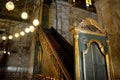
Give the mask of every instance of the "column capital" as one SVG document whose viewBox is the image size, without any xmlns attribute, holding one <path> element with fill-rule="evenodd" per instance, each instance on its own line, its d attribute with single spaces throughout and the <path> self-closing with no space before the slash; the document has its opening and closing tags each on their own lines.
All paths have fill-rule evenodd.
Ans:
<svg viewBox="0 0 120 80">
<path fill-rule="evenodd" d="M 78 39 L 79 37 L 78 33 L 77 35 L 76 33 L 74 36 L 75 39 Z"/>
</svg>

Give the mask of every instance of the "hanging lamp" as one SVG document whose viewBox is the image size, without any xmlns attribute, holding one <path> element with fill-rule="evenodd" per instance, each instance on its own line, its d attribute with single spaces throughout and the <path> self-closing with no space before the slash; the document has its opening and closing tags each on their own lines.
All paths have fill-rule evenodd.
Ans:
<svg viewBox="0 0 120 80">
<path fill-rule="evenodd" d="M 12 1 L 8 1 L 5 6 L 8 11 L 10 11 L 14 9 L 15 7 L 14 3 Z"/>
</svg>

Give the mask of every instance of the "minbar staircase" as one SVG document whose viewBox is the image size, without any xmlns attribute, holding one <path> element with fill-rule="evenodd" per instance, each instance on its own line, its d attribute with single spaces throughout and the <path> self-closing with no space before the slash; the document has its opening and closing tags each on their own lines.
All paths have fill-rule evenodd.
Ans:
<svg viewBox="0 0 120 80">
<path fill-rule="evenodd" d="M 39 35 L 39 38 L 41 42 L 42 46 L 46 47 L 46 45 L 42 44 L 46 41 L 46 43 L 51 43 L 47 46 L 48 48 L 45 50 L 49 50 L 47 49 L 50 48 L 53 52 L 51 53 L 54 53 L 56 60 L 59 64 L 59 67 L 62 69 L 61 72 L 63 71 L 62 75 L 63 73 L 65 76 L 64 80 L 74 80 L 74 57 L 73 50 L 73 46 L 72 46 L 57 32 L 54 28 L 48 29 L 42 29 L 42 28 L 38 31 Z M 15 76 L 10 76 L 10 79 L 8 76 L 8 78 L 4 75 L 6 75 L 5 67 L 6 69 L 6 60 L 5 60 L 7 56 L 4 53 L 4 55 L 0 57 L 0 80 L 22 80 L 23 78 L 22 79 L 21 75 L 16 76 L 16 73 Z M 57 79 L 53 76 L 54 77 L 48 76 L 44 76 L 39 74 L 35 76 L 39 77 L 38 78 L 38 80 L 43 80 L 41 79 L 46 78 L 46 80 L 59 80 Z M 31 80 L 26 78 L 25 78 L 24 80 Z M 52 50 L 53 49 L 54 49 L 54 51 Z M 48 47 L 50 46 L 51 46 L 51 47 Z M 51 48 L 52 47 L 53 48 L 51 49 Z M 57 54 L 57 58 L 56 56 Z M 37 80 L 36 78 L 35 80 Z M 55 51 L 55 54 L 54 52 Z"/>
<path fill-rule="evenodd" d="M 44 29 L 44 31 L 47 37 L 53 48 L 56 52 L 61 61 L 68 73 L 72 80 L 74 80 L 74 59 L 73 50 L 73 46 L 70 45 L 57 31 L 53 28 L 49 29 Z"/>
</svg>

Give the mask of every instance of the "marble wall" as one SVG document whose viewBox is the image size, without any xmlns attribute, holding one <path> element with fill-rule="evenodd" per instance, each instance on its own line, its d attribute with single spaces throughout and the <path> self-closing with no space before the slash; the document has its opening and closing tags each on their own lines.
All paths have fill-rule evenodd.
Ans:
<svg viewBox="0 0 120 80">
<path fill-rule="evenodd" d="M 120 0 L 111 0 L 110 2 L 111 16 L 111 21 L 112 25 L 109 27 L 108 25 L 108 31 L 111 35 L 111 41 L 110 39 L 111 43 L 111 52 L 113 59 L 112 58 L 113 62 L 113 65 L 114 69 L 115 77 L 120 79 L 120 57 L 119 59 L 120 55 L 120 50 L 119 52 L 120 48 L 120 44 L 119 46 L 120 40 L 120 4 L 119 6 Z"/>
<path fill-rule="evenodd" d="M 70 30 L 71 29 L 73 24 L 76 22 L 78 23 L 79 22 L 83 19 L 90 17 L 96 20 L 97 20 L 97 16 L 96 14 L 92 12 L 87 12 L 89 11 L 85 10 L 79 8 L 73 7 L 74 6 L 66 2 L 62 1 L 57 1 L 57 2 L 52 4 L 49 12 L 50 12 L 49 22 L 52 24 L 49 24 L 49 26 L 53 26 L 67 41 L 71 44 L 73 44 L 73 38 L 71 33 Z"/>
<path fill-rule="evenodd" d="M 108 34 L 110 43 L 110 53 L 111 59 L 110 57 L 111 63 L 111 71 L 114 75 L 115 78 L 118 79 L 120 78 L 120 60 L 119 58 L 120 54 L 120 50 L 119 52 L 120 47 L 119 43 L 120 39 L 120 22 L 120 4 L 119 6 L 120 0 L 97 0 L 95 3 L 95 5 L 97 13 L 88 12 L 88 11 L 78 8 L 72 7 L 74 6 L 66 2 L 62 1 L 58 1 L 55 3 L 53 3 L 49 9 L 49 26 L 53 26 L 69 43 L 73 44 L 72 35 L 69 30 L 71 30 L 70 29 L 74 23 L 75 22 L 79 22 L 83 19 L 90 17 L 94 19 L 99 22 L 101 26 L 105 29 Z"/>
<path fill-rule="evenodd" d="M 119 32 L 120 28 L 120 21 L 119 23 L 120 19 L 120 4 L 119 6 L 120 0 L 98 0 L 95 4 L 97 11 L 99 24 L 100 23 L 108 33 L 110 42 L 110 49 L 111 47 L 110 53 L 112 54 L 110 54 L 112 62 L 111 65 L 112 63 L 111 67 L 112 65 L 112 69 L 111 69 L 114 75 L 115 79 L 120 79 L 120 60 L 119 55 L 120 57 L 120 50 L 119 52 L 120 48 L 120 44 L 119 46 L 120 38 L 120 30 Z"/>
<path fill-rule="evenodd" d="M 29 33 L 24 35 L 26 36 L 21 36 L 17 38 L 15 36 L 14 38 L 14 34 L 17 32 L 21 32 L 19 31 L 24 30 L 24 27 L 27 26 L 29 26 L 23 23 L 21 23 L 21 24 L 14 27 L 11 27 L 9 31 L 9 34 L 13 35 L 13 38 L 12 40 L 9 40 L 8 44 L 10 44 L 6 46 L 8 46 L 8 50 L 10 51 L 10 55 L 8 56 L 7 67 L 6 77 L 19 77 L 21 80 L 23 77 L 30 78 L 31 78 L 33 70 L 33 63 L 34 47 L 34 33 Z"/>
</svg>

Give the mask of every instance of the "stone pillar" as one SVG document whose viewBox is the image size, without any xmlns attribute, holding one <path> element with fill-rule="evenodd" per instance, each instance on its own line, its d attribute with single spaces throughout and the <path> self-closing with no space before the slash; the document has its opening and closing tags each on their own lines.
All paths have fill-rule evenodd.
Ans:
<svg viewBox="0 0 120 80">
<path fill-rule="evenodd" d="M 57 25 L 53 25 L 56 23 L 54 22 L 55 16 L 55 3 L 53 1 L 51 5 L 50 4 L 49 13 L 49 28 L 54 27 Z"/>
<path fill-rule="evenodd" d="M 39 15 L 39 17 L 40 25 L 42 22 L 42 13 L 43 9 L 42 11 L 43 7 L 43 0 L 41 0 L 40 3 Z"/>
<path fill-rule="evenodd" d="M 32 79 L 33 74 L 33 70 L 34 60 L 34 46 L 35 48 L 34 38 L 31 42 L 30 53 L 30 59 L 29 63 L 28 74 L 29 74 L 28 77 L 30 79 Z M 33 39 L 33 36 L 32 37 Z"/>
</svg>

